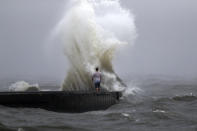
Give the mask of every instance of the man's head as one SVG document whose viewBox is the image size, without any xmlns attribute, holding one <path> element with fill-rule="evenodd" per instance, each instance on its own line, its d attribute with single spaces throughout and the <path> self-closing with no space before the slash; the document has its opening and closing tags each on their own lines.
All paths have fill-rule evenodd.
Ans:
<svg viewBox="0 0 197 131">
<path fill-rule="evenodd" d="M 94 69 L 97 71 L 100 69 L 97 67 Z"/>
</svg>

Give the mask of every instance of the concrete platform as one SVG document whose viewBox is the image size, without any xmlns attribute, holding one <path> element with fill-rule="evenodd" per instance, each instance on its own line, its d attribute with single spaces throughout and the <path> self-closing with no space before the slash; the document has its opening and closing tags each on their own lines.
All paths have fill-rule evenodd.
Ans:
<svg viewBox="0 0 197 131">
<path fill-rule="evenodd" d="M 121 92 L 109 92 L 103 91 L 98 93 L 89 91 L 68 91 L 70 92 L 62 91 L 40 91 L 38 92 L 0 92 L 0 105 L 2 105 L 12 107 L 22 107 L 37 108 L 41 108 L 52 111 L 61 112 L 83 112 L 97 110 L 104 110 L 111 106 L 112 105 L 116 104 L 121 96 Z"/>
</svg>

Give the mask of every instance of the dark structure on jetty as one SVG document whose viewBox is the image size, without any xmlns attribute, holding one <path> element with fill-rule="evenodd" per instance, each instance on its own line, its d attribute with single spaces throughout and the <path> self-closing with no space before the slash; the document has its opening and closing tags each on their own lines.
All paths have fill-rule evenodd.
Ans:
<svg viewBox="0 0 197 131">
<path fill-rule="evenodd" d="M 81 112 L 97 110 L 102 110 L 106 109 L 112 105 L 117 103 L 122 94 L 120 93 L 122 92 L 110 92 L 102 91 L 98 93 L 94 92 L 76 91 L 68 91 L 70 92 L 62 91 L 39 91 L 37 92 L 0 92 L 0 105 L 3 105 L 11 107 L 23 107 L 38 108 L 42 108 L 48 110 L 59 112 Z"/>
</svg>

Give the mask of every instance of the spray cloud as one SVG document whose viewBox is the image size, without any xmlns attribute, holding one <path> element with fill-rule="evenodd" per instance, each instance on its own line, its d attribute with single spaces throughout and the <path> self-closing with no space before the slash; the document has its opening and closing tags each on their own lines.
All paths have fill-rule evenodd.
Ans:
<svg viewBox="0 0 197 131">
<path fill-rule="evenodd" d="M 101 86 L 108 90 L 124 90 L 125 85 L 121 80 L 116 74 L 113 68 L 112 61 L 113 57 L 115 54 L 115 50 L 120 47 L 125 46 L 128 44 L 132 44 L 136 36 L 136 33 L 134 21 L 134 16 L 127 10 L 122 8 L 118 0 L 102 0 L 104 1 L 96 0 L 77 0 L 70 2 L 69 7 L 65 12 L 64 16 L 57 26 L 56 29 L 57 34 L 61 37 L 64 48 L 64 52 L 69 62 L 70 66 L 69 70 L 62 86 L 62 90 L 79 90 L 88 89 L 91 87 L 93 87 L 91 79 L 91 75 L 93 74 L 95 67 L 99 67 L 102 73 L 102 81 Z"/>
</svg>

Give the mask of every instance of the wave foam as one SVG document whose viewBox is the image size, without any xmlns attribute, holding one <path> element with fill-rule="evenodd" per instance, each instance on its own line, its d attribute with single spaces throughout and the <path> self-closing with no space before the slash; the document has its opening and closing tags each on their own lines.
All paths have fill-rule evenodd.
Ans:
<svg viewBox="0 0 197 131">
<path fill-rule="evenodd" d="M 102 87 L 108 90 L 123 90 L 126 86 L 122 81 L 117 75 L 114 70 L 112 63 L 113 58 L 115 54 L 115 50 L 128 44 L 129 41 L 131 45 L 136 36 L 136 33 L 134 21 L 134 16 L 126 9 L 122 8 L 118 0 L 99 1 L 97 0 L 77 0 L 70 2 L 70 6 L 65 12 L 64 18 L 60 21 L 55 30 L 57 36 L 61 36 L 64 46 L 64 52 L 70 64 L 70 69 L 68 72 L 64 82 L 62 86 L 62 90 L 73 90 L 90 89 L 93 85 L 91 79 L 95 67 L 99 67 L 101 71 L 103 76 L 103 80 L 101 84 Z"/>
<path fill-rule="evenodd" d="M 30 84 L 24 81 L 18 81 L 18 82 L 11 84 L 9 88 L 10 91 L 40 91 L 39 85 L 38 84 L 34 84 L 30 85 Z"/>
</svg>

